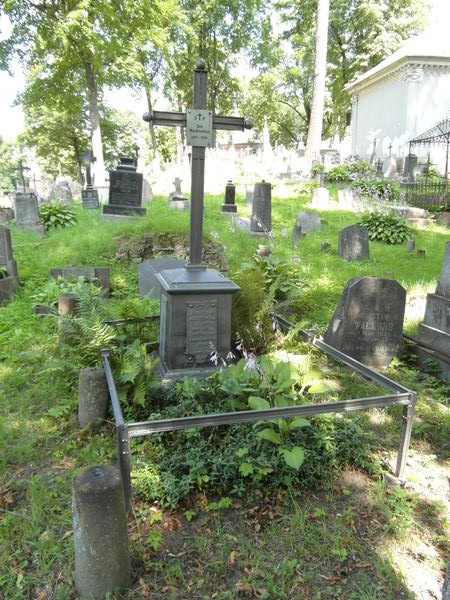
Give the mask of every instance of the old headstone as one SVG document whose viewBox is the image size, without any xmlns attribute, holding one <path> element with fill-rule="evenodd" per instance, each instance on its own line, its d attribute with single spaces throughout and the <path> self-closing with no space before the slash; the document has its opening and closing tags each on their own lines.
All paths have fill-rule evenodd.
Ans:
<svg viewBox="0 0 450 600">
<path fill-rule="evenodd" d="M 250 232 L 256 234 L 267 234 L 271 232 L 272 228 L 271 184 L 266 182 L 264 181 L 255 184 L 254 189 L 252 207 L 252 211 L 250 223 Z"/>
<path fill-rule="evenodd" d="M 409 154 L 405 159 L 404 168 L 404 174 L 403 172 L 404 177 L 408 179 L 409 180 L 414 180 L 415 170 L 417 167 L 418 159 L 416 155 Z"/>
<path fill-rule="evenodd" d="M 14 210 L 10 207 L 0 207 L 0 223 L 6 223 L 6 222 L 14 220 L 15 216 L 14 214 Z"/>
<path fill-rule="evenodd" d="M 181 210 L 189 209 L 189 200 L 183 194 L 181 188 L 181 179 L 175 176 L 174 182 L 175 190 L 169 194 L 169 207 Z"/>
<path fill-rule="evenodd" d="M 6 227 L 0 225 L 0 303 L 2 303 L 9 300 L 15 292 L 19 285 L 19 281 L 16 261 L 13 258 L 11 235 L 10 230 Z"/>
<path fill-rule="evenodd" d="M 89 150 L 85 150 L 82 159 L 85 167 L 86 175 L 85 179 L 86 183 L 86 188 L 81 192 L 82 200 L 82 207 L 90 209 L 99 209 L 99 200 L 98 191 L 93 187 L 92 183 L 91 168 L 91 164 L 95 161 L 95 157 L 92 157 Z"/>
<path fill-rule="evenodd" d="M 236 188 L 230 179 L 226 184 L 225 193 L 225 201 L 223 205 L 222 203 L 221 211 L 225 213 L 237 213 L 237 207 L 235 204 L 235 198 Z"/>
<path fill-rule="evenodd" d="M 156 275 L 161 287 L 160 328 L 159 353 L 160 359 L 158 366 L 163 377 L 170 378 L 207 375 L 217 368 L 211 363 L 210 356 L 213 351 L 225 356 L 229 353 L 231 342 L 231 296 L 239 290 L 238 286 L 218 272 L 202 266 L 202 242 L 204 199 L 205 149 L 214 145 L 214 129 L 241 130 L 252 126 L 244 118 L 215 115 L 207 108 L 207 74 L 205 62 L 198 59 L 193 76 L 193 107 L 184 113 L 172 113 L 157 111 L 143 115 L 144 120 L 154 124 L 185 127 L 187 144 L 192 146 L 191 164 L 190 233 L 189 264 L 184 268 L 164 270 Z"/>
<path fill-rule="evenodd" d="M 406 291 L 396 280 L 370 277 L 355 277 L 348 282 L 323 338 L 326 343 L 351 357 L 368 366 L 379 367 L 387 366 L 401 348 L 403 323 L 406 297 Z"/>
<path fill-rule="evenodd" d="M 348 209 L 350 210 L 354 208 L 354 199 L 353 190 L 350 188 L 339 188 L 337 192 L 338 198 L 338 203 L 341 209 Z"/>
<path fill-rule="evenodd" d="M 34 192 L 16 192 L 14 198 L 14 206 L 16 223 L 19 228 L 42 234 L 44 233 L 44 228 L 40 220 L 39 213 L 39 208 L 37 196 Z"/>
<path fill-rule="evenodd" d="M 138 287 L 140 296 L 148 296 L 153 298 L 160 299 L 161 295 L 161 286 L 156 276 L 161 271 L 185 267 L 185 261 L 172 257 L 165 256 L 152 259 L 145 260 L 138 264 Z"/>
<path fill-rule="evenodd" d="M 339 232 L 338 251 L 339 256 L 347 260 L 365 260 L 369 258 L 369 243 L 368 230 L 366 227 L 359 225 L 352 225 L 345 228 Z"/>
<path fill-rule="evenodd" d="M 55 182 L 50 192 L 49 197 L 49 202 L 58 202 L 69 205 L 73 203 L 73 197 L 72 192 L 69 181 L 65 178 L 61 178 Z"/>
<path fill-rule="evenodd" d="M 311 199 L 310 203 L 312 207 L 319 208 L 326 208 L 329 203 L 329 192 L 327 188 L 320 186 L 319 187 L 313 188 L 311 194 Z"/>
<path fill-rule="evenodd" d="M 95 283 L 102 289 L 102 295 L 105 297 L 109 297 L 111 289 L 110 288 L 110 267 L 66 267 L 64 268 L 52 268 L 50 272 L 51 276 L 56 278 L 61 277 L 67 279 L 76 279 L 79 277 L 83 277 L 88 281 Z"/>
<path fill-rule="evenodd" d="M 423 343 L 427 348 L 420 348 L 418 354 L 419 362 L 422 366 L 426 366 L 427 360 L 433 359 L 439 364 L 442 378 L 450 382 L 450 242 L 447 242 L 445 247 L 443 263 L 435 293 L 427 294 L 426 308 L 423 322 L 419 325 L 418 336 L 419 343 Z"/>
<path fill-rule="evenodd" d="M 321 219 L 319 214 L 317 213 L 306 211 L 301 211 L 297 216 L 296 221 L 293 228 L 292 235 L 293 240 L 295 241 L 299 239 L 303 236 L 313 231 L 321 229 Z"/>
<path fill-rule="evenodd" d="M 103 205 L 103 215 L 118 216 L 125 216 L 146 215 L 146 209 L 142 207 L 142 197 L 143 175 L 137 172 L 134 158 L 122 157 L 115 171 L 110 171 L 110 183 L 108 204 Z"/>
</svg>

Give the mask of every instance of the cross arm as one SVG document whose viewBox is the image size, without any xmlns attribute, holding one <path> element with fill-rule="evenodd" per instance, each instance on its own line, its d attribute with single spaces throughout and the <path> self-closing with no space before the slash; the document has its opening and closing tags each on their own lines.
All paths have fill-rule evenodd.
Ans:
<svg viewBox="0 0 450 600">
<path fill-rule="evenodd" d="M 213 115 L 213 128 L 223 130 L 235 130 L 244 131 L 244 129 L 251 129 L 253 125 L 252 119 L 241 117 L 234 117 L 218 115 Z"/>
<path fill-rule="evenodd" d="M 186 127 L 186 114 L 179 112 L 157 111 L 153 111 L 144 113 L 142 118 L 146 122 L 151 122 L 155 125 L 177 126 Z"/>
</svg>

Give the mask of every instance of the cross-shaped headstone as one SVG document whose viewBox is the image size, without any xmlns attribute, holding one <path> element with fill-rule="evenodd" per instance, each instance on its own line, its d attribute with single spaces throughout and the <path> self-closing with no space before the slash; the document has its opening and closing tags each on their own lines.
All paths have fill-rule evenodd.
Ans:
<svg viewBox="0 0 450 600">
<path fill-rule="evenodd" d="M 30 168 L 26 166 L 24 166 L 22 160 L 18 160 L 18 167 L 17 167 L 13 169 L 19 172 L 20 179 L 22 186 L 23 191 L 25 191 L 26 187 L 24 175 L 25 170 L 30 170 Z"/>
<path fill-rule="evenodd" d="M 95 157 L 92 157 L 89 150 L 87 149 L 86 149 L 81 157 L 83 161 L 86 171 L 86 187 L 88 188 L 92 188 L 91 165 L 96 160 Z"/>
<path fill-rule="evenodd" d="M 155 125 L 178 126 L 187 128 L 187 144 L 192 146 L 190 217 L 190 240 L 189 267 L 201 268 L 203 220 L 205 149 L 213 146 L 213 130 L 241 130 L 252 128 L 252 120 L 241 117 L 232 117 L 216 115 L 207 109 L 207 74 L 205 61 L 198 59 L 193 75 L 193 106 L 184 113 L 178 112 L 153 111 L 143 115 L 144 121 L 151 122 Z"/>
</svg>

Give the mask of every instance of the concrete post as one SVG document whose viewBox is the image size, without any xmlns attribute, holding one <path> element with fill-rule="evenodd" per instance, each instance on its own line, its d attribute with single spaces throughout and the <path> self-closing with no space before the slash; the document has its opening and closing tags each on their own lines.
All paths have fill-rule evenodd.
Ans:
<svg viewBox="0 0 450 600">
<path fill-rule="evenodd" d="M 80 427 L 94 426 L 107 417 L 109 395 L 107 381 L 103 368 L 88 367 L 81 370 L 79 376 L 78 399 L 78 423 Z"/>
<path fill-rule="evenodd" d="M 97 465 L 85 469 L 76 475 L 73 482 L 73 517 L 75 564 L 74 580 L 78 597 L 93 600 L 102 600 L 108 592 L 115 590 L 124 590 L 130 585 L 131 569 L 128 542 L 125 501 L 119 468 L 111 465 Z"/>
</svg>

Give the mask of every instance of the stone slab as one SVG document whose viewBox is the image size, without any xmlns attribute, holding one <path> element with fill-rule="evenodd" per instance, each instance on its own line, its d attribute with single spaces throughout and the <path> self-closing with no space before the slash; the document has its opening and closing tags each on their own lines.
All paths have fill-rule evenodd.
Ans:
<svg viewBox="0 0 450 600">
<path fill-rule="evenodd" d="M 156 299 L 160 299 L 161 293 L 161 285 L 157 278 L 157 274 L 164 270 L 177 269 L 184 267 L 185 263 L 183 260 L 172 257 L 155 257 L 157 258 L 145 260 L 138 264 L 138 284 L 139 294 L 142 296 L 148 296 Z"/>
<path fill-rule="evenodd" d="M 419 326 L 417 336 L 419 340 L 438 352 L 441 352 L 446 355 L 450 355 L 450 334 L 440 330 L 437 328 L 421 323 Z"/>
<path fill-rule="evenodd" d="M 450 334 L 450 299 L 431 293 L 426 296 L 427 298 L 424 319 L 424 324 L 435 328 Z M 449 352 L 450 354 L 450 347 Z"/>
<path fill-rule="evenodd" d="M 343 229 L 339 232 L 338 251 L 339 256 L 347 260 L 365 260 L 369 258 L 369 240 L 368 231 L 366 227 L 359 225 L 352 225 Z"/>
<path fill-rule="evenodd" d="M 368 366 L 378 367 L 387 366 L 394 356 L 398 354 L 402 344 L 402 335 L 406 296 L 406 290 L 395 280 L 370 277 L 357 277 L 348 282 L 338 305 L 324 335 L 324 342 Z"/>
</svg>

